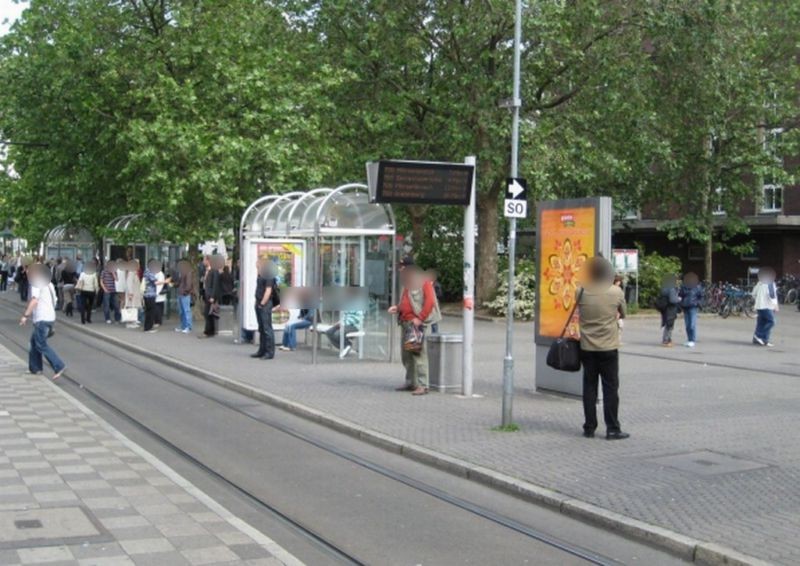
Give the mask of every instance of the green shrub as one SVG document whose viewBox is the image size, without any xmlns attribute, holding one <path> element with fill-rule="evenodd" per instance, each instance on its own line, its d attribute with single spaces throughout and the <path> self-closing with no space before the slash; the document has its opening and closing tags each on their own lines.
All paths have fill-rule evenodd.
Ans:
<svg viewBox="0 0 800 566">
<path fill-rule="evenodd" d="M 514 318 L 520 320 L 532 320 L 534 315 L 536 288 L 535 273 L 535 263 L 530 260 L 517 260 L 514 282 L 515 293 L 514 310 Z M 508 270 L 504 269 L 500 274 L 500 284 L 495 299 L 482 305 L 492 314 L 496 316 L 505 316 L 508 304 Z"/>
<path fill-rule="evenodd" d="M 433 234 L 424 240 L 420 245 L 416 246 L 414 251 L 416 263 L 423 269 L 435 269 L 438 274 L 438 280 L 442 287 L 445 301 L 459 301 L 463 294 L 463 239 L 460 234 Z"/>
<path fill-rule="evenodd" d="M 641 258 L 639 264 L 639 305 L 642 307 L 652 307 L 660 292 L 663 277 L 667 275 L 678 275 L 681 270 L 681 263 L 679 259 L 672 256 L 663 256 L 655 252 L 645 255 L 640 252 Z"/>
</svg>

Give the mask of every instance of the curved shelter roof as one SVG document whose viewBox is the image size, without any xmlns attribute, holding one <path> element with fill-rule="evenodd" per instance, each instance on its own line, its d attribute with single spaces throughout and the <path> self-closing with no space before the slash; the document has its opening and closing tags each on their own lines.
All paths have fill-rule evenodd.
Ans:
<svg viewBox="0 0 800 566">
<path fill-rule="evenodd" d="M 44 244 L 51 245 L 65 244 L 70 245 L 95 245 L 95 239 L 92 233 L 86 228 L 79 226 L 58 225 L 44 234 Z"/>
<path fill-rule="evenodd" d="M 142 214 L 128 214 L 130 215 L 125 215 L 115 218 L 108 223 L 107 228 L 117 231 L 124 231 L 136 226 L 137 224 L 142 218 Z"/>
<path fill-rule="evenodd" d="M 250 205 L 242 217 L 242 234 L 249 237 L 265 237 L 288 238 L 311 237 L 317 235 L 395 235 L 395 218 L 390 205 L 371 202 L 366 184 L 344 184 L 336 189 L 322 188 L 304 192 L 292 192 L 281 195 L 273 195 L 262 197 Z"/>
</svg>

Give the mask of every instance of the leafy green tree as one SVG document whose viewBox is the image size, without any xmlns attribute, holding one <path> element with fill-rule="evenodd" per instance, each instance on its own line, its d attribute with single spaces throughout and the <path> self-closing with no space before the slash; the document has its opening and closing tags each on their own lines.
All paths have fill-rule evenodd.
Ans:
<svg viewBox="0 0 800 566">
<path fill-rule="evenodd" d="M 280 10 L 270 4 L 243 0 L 196 2 L 184 0 L 133 0 L 116 4 L 99 0 L 41 0 L 32 3 L 0 46 L 0 74 L 6 87 L 0 95 L 0 129 L 8 139 L 41 142 L 44 146 L 12 146 L 7 158 L 20 177 L 3 179 L 9 205 L 26 236 L 35 241 L 47 229 L 58 223 L 84 224 L 100 235 L 111 218 L 126 213 L 145 213 L 150 227 L 164 238 L 179 241 L 197 241 L 234 226 L 243 207 L 257 195 L 317 185 L 329 175 L 336 151 L 319 120 L 328 102 L 324 93 L 341 79 L 331 67 L 305 65 L 309 45 L 289 27 Z"/>
<path fill-rule="evenodd" d="M 478 156 L 478 298 L 481 303 L 493 297 L 497 289 L 498 267 L 496 244 L 500 235 L 499 203 L 509 169 L 510 117 L 498 104 L 510 95 L 513 27 L 513 3 L 504 1 L 332 0 L 287 1 L 287 11 L 293 14 L 293 22 L 314 37 L 326 62 L 350 73 L 351 78 L 333 93 L 340 113 L 336 122 L 343 142 L 359 171 L 367 159 L 397 157 L 459 161 L 471 153 Z M 647 14 L 637 9 L 646 2 L 621 3 L 592 0 L 580 3 L 562 2 L 537 3 L 525 9 L 523 153 L 521 171 L 533 181 L 534 198 L 542 196 L 630 192 L 638 183 L 640 170 L 652 161 L 641 157 L 645 152 L 630 149 L 648 129 L 643 127 L 633 136 L 630 129 L 639 127 L 637 103 L 644 99 L 638 91 L 628 96 L 639 84 L 632 73 L 643 59 L 641 23 Z M 409 211 L 418 235 L 427 212 L 423 206 Z"/>
<path fill-rule="evenodd" d="M 666 145 L 665 158 L 656 163 L 649 187 L 649 201 L 657 203 L 661 215 L 677 217 L 663 226 L 671 237 L 704 243 L 705 249 L 705 280 L 713 280 L 712 254 L 714 250 L 733 243 L 735 236 L 748 234 L 749 228 L 741 216 L 754 213 L 761 200 L 761 186 L 765 180 L 778 184 L 789 184 L 792 175 L 784 167 L 783 156 L 797 152 L 797 85 L 800 80 L 800 69 L 797 64 L 797 30 L 800 23 L 800 4 L 789 0 L 770 2 L 752 2 L 745 0 L 703 1 L 665 0 L 660 3 L 648 35 L 654 82 L 651 90 L 658 113 L 658 128 Z"/>
</svg>

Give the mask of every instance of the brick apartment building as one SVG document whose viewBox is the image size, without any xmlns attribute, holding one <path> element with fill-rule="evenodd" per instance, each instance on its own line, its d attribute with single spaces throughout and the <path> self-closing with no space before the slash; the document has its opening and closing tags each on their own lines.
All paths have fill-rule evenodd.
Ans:
<svg viewBox="0 0 800 566">
<path fill-rule="evenodd" d="M 715 251 L 713 257 L 713 280 L 736 282 L 747 278 L 749 269 L 764 266 L 772 266 L 780 276 L 787 274 L 800 275 L 800 185 L 786 186 L 763 185 L 761 196 L 742 204 L 739 214 L 749 226 L 750 234 L 740 238 L 741 242 L 753 241 L 755 245 L 752 252 L 745 255 L 737 255 L 727 250 Z M 656 218 L 655 209 L 638 211 L 616 220 L 612 244 L 617 248 L 635 247 L 637 243 L 642 244 L 647 252 L 655 251 L 663 255 L 675 256 L 682 262 L 684 271 L 693 271 L 704 278 L 704 246 L 699 243 L 668 239 L 667 234 L 659 228 L 663 223 L 663 219 Z M 717 212 L 720 226 L 724 223 L 726 213 L 721 209 Z M 786 164 L 793 167 L 800 165 L 800 159 L 796 159 Z"/>
</svg>

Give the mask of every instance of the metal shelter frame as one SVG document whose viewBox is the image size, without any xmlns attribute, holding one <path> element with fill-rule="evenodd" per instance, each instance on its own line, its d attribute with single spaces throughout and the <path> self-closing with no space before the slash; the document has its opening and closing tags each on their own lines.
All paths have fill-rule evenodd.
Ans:
<svg viewBox="0 0 800 566">
<path fill-rule="evenodd" d="M 73 257 L 69 259 L 74 260 L 79 253 L 89 255 L 86 260 L 93 259 L 97 248 L 97 242 L 94 236 L 87 228 L 80 226 L 59 225 L 51 229 L 44 234 L 41 247 L 41 255 L 45 256 L 49 254 L 49 250 L 55 248 L 56 256 L 62 256 L 62 250 L 67 249 L 73 249 Z"/>
<path fill-rule="evenodd" d="M 240 258 L 245 258 L 244 248 L 250 240 L 293 241 L 301 240 L 308 243 L 309 251 L 303 261 L 308 274 L 300 278 L 304 285 L 314 288 L 321 307 L 324 293 L 323 257 L 320 251 L 322 245 L 337 245 L 340 261 L 346 263 L 346 246 L 357 246 L 359 270 L 355 277 L 361 287 L 366 287 L 366 270 L 367 237 L 391 237 L 391 281 L 387 295 L 391 305 L 396 302 L 396 271 L 393 266 L 396 255 L 396 221 L 391 205 L 371 202 L 368 187 L 359 183 L 351 183 L 334 188 L 320 188 L 302 192 L 295 191 L 279 195 L 262 196 L 251 204 L 242 215 L 239 234 Z M 253 279 L 253 267 L 242 261 L 240 267 L 241 289 L 249 288 L 249 279 Z M 319 343 L 319 315 L 314 320 L 312 363 L 317 363 Z M 388 323 L 387 351 L 389 360 L 394 360 L 394 324 Z M 246 298 L 242 295 L 239 305 L 238 318 L 243 328 Z M 364 332 L 359 332 L 359 358 L 363 353 Z M 346 338 L 344 332 L 339 332 L 342 347 Z"/>
</svg>

